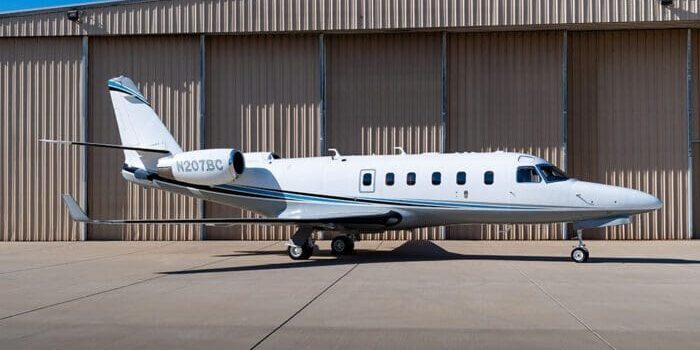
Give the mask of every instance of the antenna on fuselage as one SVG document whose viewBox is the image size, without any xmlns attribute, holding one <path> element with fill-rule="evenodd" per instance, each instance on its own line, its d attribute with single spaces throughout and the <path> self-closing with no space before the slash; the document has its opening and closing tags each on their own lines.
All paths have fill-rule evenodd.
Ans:
<svg viewBox="0 0 700 350">
<path fill-rule="evenodd" d="M 399 146 L 395 146 L 394 149 L 394 150 L 398 150 L 399 151 L 399 155 L 405 155 L 406 153 L 403 148 Z"/>
<path fill-rule="evenodd" d="M 341 157 L 341 155 L 337 149 L 333 148 L 329 148 L 328 151 L 333 153 L 335 154 L 331 155 L 331 159 L 334 160 Z"/>
</svg>

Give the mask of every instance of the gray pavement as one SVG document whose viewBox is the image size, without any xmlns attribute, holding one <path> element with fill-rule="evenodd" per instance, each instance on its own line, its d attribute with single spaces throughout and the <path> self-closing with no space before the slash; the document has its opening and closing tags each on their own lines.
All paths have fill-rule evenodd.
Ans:
<svg viewBox="0 0 700 350">
<path fill-rule="evenodd" d="M 390 349 L 465 348 L 492 349 L 677 349 L 700 348 L 700 241 L 589 242 L 592 258 L 588 264 L 574 264 L 568 259 L 572 242 L 360 241 L 358 255 L 335 258 L 328 255 L 329 242 L 318 242 L 322 250 L 309 261 L 293 262 L 287 258 L 282 242 L 208 242 L 108 242 L 0 243 L 0 349 Z"/>
</svg>

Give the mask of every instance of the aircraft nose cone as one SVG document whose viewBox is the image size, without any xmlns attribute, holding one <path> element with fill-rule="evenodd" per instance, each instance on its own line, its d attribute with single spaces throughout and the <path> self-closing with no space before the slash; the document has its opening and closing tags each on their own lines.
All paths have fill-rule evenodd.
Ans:
<svg viewBox="0 0 700 350">
<path fill-rule="evenodd" d="M 626 189 L 625 197 L 622 202 L 628 209 L 640 212 L 644 212 L 656 210 L 661 208 L 663 204 L 660 199 L 654 196 L 644 192 L 631 189 Z"/>
<path fill-rule="evenodd" d="M 580 182 L 573 185 L 572 189 L 577 198 L 592 207 L 608 208 L 612 212 L 618 212 L 622 214 L 630 214 L 647 212 L 659 209 L 664 205 L 657 197 L 638 190 L 622 187 L 592 183 Z"/>
<path fill-rule="evenodd" d="M 643 192 L 642 191 L 637 200 L 641 209 L 646 210 L 657 210 L 661 208 L 663 204 L 660 199 L 652 195 Z"/>
</svg>

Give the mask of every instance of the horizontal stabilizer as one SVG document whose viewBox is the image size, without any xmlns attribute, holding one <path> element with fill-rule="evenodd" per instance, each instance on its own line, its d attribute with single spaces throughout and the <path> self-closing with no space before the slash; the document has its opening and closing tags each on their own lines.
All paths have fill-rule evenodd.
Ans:
<svg viewBox="0 0 700 350">
<path fill-rule="evenodd" d="M 224 225 L 259 224 L 270 225 L 304 225 L 326 227 L 332 227 L 339 224 L 341 225 L 354 224 L 375 225 L 383 227 L 389 227 L 398 224 L 402 218 L 400 214 L 394 211 L 390 211 L 381 214 L 326 217 L 302 218 L 213 218 L 189 219 L 91 219 L 69 193 L 62 196 L 71 217 L 75 221 L 93 224 L 109 224 L 114 225 L 137 224 L 191 224 Z"/>
<path fill-rule="evenodd" d="M 84 142 L 64 140 L 60 140 L 40 139 L 39 142 L 62 144 L 78 146 L 83 146 L 96 147 L 117 149 L 126 150 L 131 150 L 151 153 L 170 154 L 170 151 L 164 149 L 160 149 L 139 147 L 128 146 L 102 143 Z"/>
</svg>

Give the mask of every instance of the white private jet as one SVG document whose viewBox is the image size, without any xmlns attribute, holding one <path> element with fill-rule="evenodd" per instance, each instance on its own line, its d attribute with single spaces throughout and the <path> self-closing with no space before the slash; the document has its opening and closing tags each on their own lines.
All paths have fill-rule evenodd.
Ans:
<svg viewBox="0 0 700 350">
<path fill-rule="evenodd" d="M 315 246 L 312 234 L 318 230 L 336 232 L 330 248 L 335 255 L 352 253 L 359 233 L 447 225 L 485 223 L 541 223 L 572 222 L 578 237 L 578 243 L 570 254 L 575 262 L 587 262 L 589 254 L 581 238 L 581 229 L 627 224 L 631 215 L 657 210 L 663 205 L 656 197 L 637 190 L 581 181 L 567 177 L 563 172 L 545 160 L 532 155 L 506 152 L 441 154 L 433 153 L 408 155 L 399 147 L 397 155 L 345 156 L 331 148 L 332 156 L 291 159 L 282 159 L 274 153 L 264 152 L 244 153 L 234 149 L 211 149 L 183 152 L 134 83 L 127 76 L 110 79 L 108 83 L 122 145 L 50 140 L 41 141 L 122 149 L 125 156 L 122 174 L 126 180 L 147 187 L 157 188 L 249 210 L 262 214 L 265 218 L 219 218 L 134 220 L 128 219 L 90 219 L 69 194 L 63 196 L 73 220 L 94 224 L 182 224 L 233 225 L 237 224 L 296 225 L 297 231 L 288 242 L 288 255 L 293 259 L 309 259 Z"/>
</svg>

